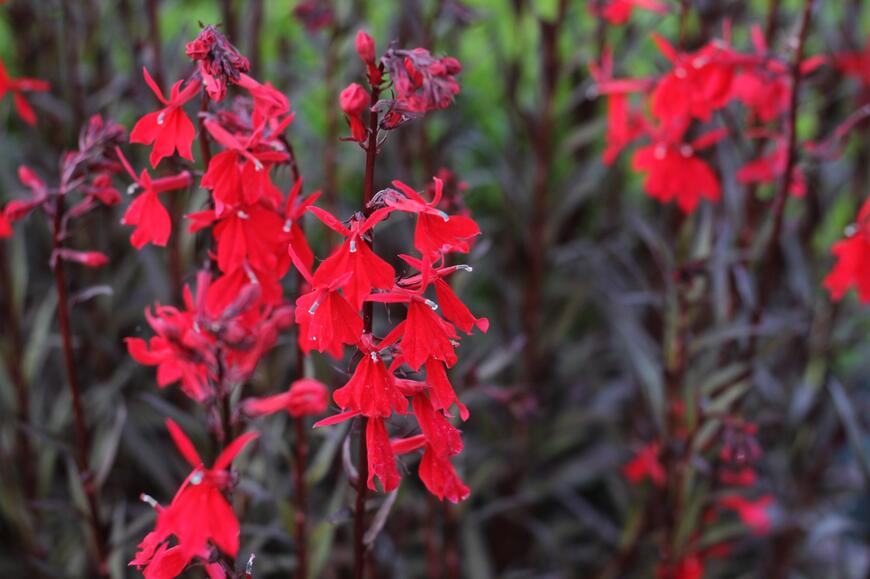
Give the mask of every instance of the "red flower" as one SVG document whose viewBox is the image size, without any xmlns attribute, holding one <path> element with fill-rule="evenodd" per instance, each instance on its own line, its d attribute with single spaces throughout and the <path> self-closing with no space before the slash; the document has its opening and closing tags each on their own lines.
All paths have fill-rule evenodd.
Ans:
<svg viewBox="0 0 870 579">
<path fill-rule="evenodd" d="M 479 227 L 471 218 L 463 216 L 450 216 L 436 208 L 443 194 L 443 181 L 434 177 L 435 193 L 432 201 L 427 203 L 421 195 L 409 186 L 399 181 L 391 182 L 399 191 L 388 189 L 380 192 L 375 200 L 396 210 L 416 214 L 417 220 L 414 236 L 415 247 L 425 256 L 430 256 L 435 253 L 459 252 L 468 253 L 472 239 L 481 233 Z"/>
<path fill-rule="evenodd" d="M 644 189 L 651 196 L 664 203 L 675 201 L 684 213 L 690 213 L 695 210 L 702 197 L 714 202 L 719 200 L 721 189 L 718 179 L 710 167 L 703 161 L 695 156 L 696 151 L 709 147 L 725 135 L 724 131 L 714 130 L 689 143 L 680 143 L 672 137 L 665 137 L 637 150 L 633 158 L 633 169 L 647 174 L 644 181 Z"/>
<path fill-rule="evenodd" d="M 760 535 L 765 535 L 771 530 L 771 522 L 767 510 L 774 500 L 772 496 L 766 495 L 754 501 L 750 500 L 738 495 L 730 495 L 720 499 L 718 503 L 721 507 L 730 509 L 735 511 L 744 523 L 752 530 L 753 534 Z"/>
<path fill-rule="evenodd" d="M 35 125 L 37 118 L 35 113 L 30 105 L 24 97 L 24 92 L 45 92 L 49 90 L 50 86 L 48 82 L 42 80 L 30 78 L 14 78 L 10 77 L 6 69 L 2 60 L 0 60 L 0 100 L 4 97 L 6 93 L 11 92 L 13 96 L 13 100 L 16 110 L 21 118 L 27 123 L 31 125 Z"/>
<path fill-rule="evenodd" d="M 737 175 L 737 181 L 742 184 L 761 183 L 773 183 L 781 177 L 785 170 L 787 162 L 788 146 L 786 139 L 780 136 L 773 136 L 775 147 L 771 153 L 749 162 L 739 169 Z M 792 175 L 789 186 L 789 194 L 798 197 L 803 197 L 806 192 L 806 181 L 803 173 L 799 167 L 795 166 L 792 170 Z"/>
<path fill-rule="evenodd" d="M 215 362 L 207 337 L 196 331 L 194 324 L 195 319 L 192 312 L 183 312 L 173 307 L 157 305 L 153 315 L 147 309 L 144 315 L 157 334 L 147 343 L 141 338 L 125 338 L 129 353 L 140 364 L 158 366 L 157 379 L 159 387 L 165 387 L 180 380 L 182 389 L 190 398 L 201 402 L 212 395 L 208 384 L 209 369 Z M 185 287 L 185 298 L 190 300 L 189 289 Z"/>
<path fill-rule="evenodd" d="M 389 371 L 379 355 L 379 350 L 369 343 L 369 339 L 362 339 L 360 343 L 362 356 L 353 374 L 347 383 L 333 393 L 334 402 L 344 411 L 350 410 L 367 417 L 388 417 L 394 412 L 403 413 L 407 411 L 407 401 L 398 388 L 393 374 Z"/>
<path fill-rule="evenodd" d="M 633 484 L 637 484 L 648 478 L 657 486 L 663 486 L 666 481 L 666 475 L 664 469 L 659 460 L 660 446 L 658 442 L 652 442 L 647 445 L 637 452 L 634 458 L 623 467 L 623 472 L 627 479 Z"/>
<path fill-rule="evenodd" d="M 419 275 L 409 277 L 399 280 L 399 285 L 404 288 L 413 289 L 422 293 L 426 288 L 423 284 L 434 283 L 438 303 L 445 318 L 454 324 L 468 335 L 476 325 L 484 333 L 488 332 L 489 322 L 487 318 L 476 318 L 456 295 L 450 286 L 443 278 L 459 270 L 472 271 L 471 267 L 467 265 L 458 265 L 433 269 L 430 260 L 425 261 L 405 255 L 399 255 L 403 260 L 423 273 Z"/>
<path fill-rule="evenodd" d="M 870 88 L 870 42 L 868 42 L 862 51 L 846 52 L 835 55 L 835 60 L 836 64 L 844 73 L 857 79 L 866 87 Z"/>
<path fill-rule="evenodd" d="M 345 275 L 325 285 L 315 284 L 313 276 L 297 255 L 291 245 L 289 251 L 294 264 L 304 278 L 313 288 L 310 292 L 300 296 L 296 301 L 296 321 L 299 326 L 298 340 L 300 348 L 307 353 L 313 349 L 322 352 L 328 352 L 336 358 L 341 357 L 344 344 L 355 344 L 360 340 L 363 330 L 363 323 L 357 311 L 338 290 L 347 282 L 350 276 Z"/>
<path fill-rule="evenodd" d="M 283 252 L 283 223 L 279 214 L 260 205 L 253 205 L 243 209 L 239 209 L 231 213 L 225 213 L 215 226 L 213 232 L 217 245 L 217 266 L 225 273 L 232 272 L 246 263 L 257 269 L 267 271 L 276 271 L 279 259 Z"/>
<path fill-rule="evenodd" d="M 668 10 L 667 6 L 655 0 L 592 0 L 588 5 L 590 11 L 593 15 L 605 18 L 610 24 L 619 26 L 626 23 L 630 18 L 634 8 L 638 8 L 652 11 L 661 14 L 665 14 Z"/>
<path fill-rule="evenodd" d="M 870 216 L 870 198 L 864 202 L 858 215 L 857 222 L 847 230 L 848 234 L 847 238 L 837 242 L 832 248 L 832 253 L 839 259 L 831 271 L 825 278 L 823 284 L 834 301 L 840 300 L 853 285 L 857 290 L 859 298 L 862 303 L 870 303 L 870 232 L 868 220 Z"/>
<path fill-rule="evenodd" d="M 143 189 L 142 193 L 130 204 L 121 222 L 126 225 L 132 225 L 136 227 L 130 238 L 131 243 L 137 250 L 149 243 L 159 246 L 165 246 L 171 233 L 171 221 L 167 210 L 159 200 L 158 194 L 164 192 L 188 187 L 192 182 L 192 178 L 189 172 L 184 171 L 175 176 L 156 179 L 152 180 L 148 172 L 143 169 L 138 179 L 120 149 L 116 149 L 117 153 L 129 175 L 139 187 Z"/>
<path fill-rule="evenodd" d="M 449 423 L 443 414 L 435 410 L 427 396 L 420 392 L 414 395 L 413 402 L 414 413 L 423 434 L 393 442 L 393 450 L 401 455 L 423 447 L 424 451 L 419 467 L 419 475 L 427 489 L 441 500 L 446 499 L 456 503 L 467 498 L 471 492 L 459 477 L 450 461 L 450 457 L 460 453 L 463 447 L 459 431 Z"/>
<path fill-rule="evenodd" d="M 211 189 L 216 214 L 219 218 L 225 212 L 242 205 L 254 204 L 262 199 L 277 207 L 282 196 L 278 189 L 272 182 L 270 176 L 271 165 L 288 159 L 286 153 L 276 151 L 260 142 L 262 134 L 256 131 L 243 142 L 238 139 L 214 120 L 208 119 L 203 123 L 213 138 L 228 149 L 213 156 L 201 181 L 202 187 Z M 276 129 L 277 133 L 281 133 L 292 120 L 292 115 L 288 115 Z"/>
<path fill-rule="evenodd" d="M 322 414 L 326 411 L 328 404 L 328 390 L 324 384 L 314 379 L 305 378 L 293 382 L 287 392 L 265 398 L 255 399 L 248 399 L 243 402 L 243 408 L 246 413 L 252 416 L 259 416 L 272 414 L 281 411 L 286 411 L 290 416 L 297 418 Z"/>
<path fill-rule="evenodd" d="M 368 245 L 369 233 L 375 225 L 389 215 L 391 209 L 380 209 L 364 220 L 361 214 L 354 215 L 347 228 L 330 213 L 313 206 L 308 209 L 326 225 L 343 236 L 346 240 L 317 269 L 313 277 L 314 285 L 328 286 L 335 281 L 350 274 L 348 280 L 342 287 L 342 291 L 349 302 L 357 308 L 361 307 L 366 297 L 373 288 L 388 289 L 392 287 L 395 279 L 395 272 L 389 264 L 375 254 Z"/>
<path fill-rule="evenodd" d="M 166 99 L 145 67 L 143 73 L 146 82 L 160 102 L 166 106 L 164 108 L 146 115 L 137 122 L 130 135 L 130 142 L 148 145 L 153 144 L 150 159 L 151 167 L 156 167 L 162 158 L 171 156 L 177 150 L 180 157 L 193 161 L 192 144 L 195 137 L 194 125 L 183 110 L 182 106 L 198 93 L 201 86 L 198 80 L 190 82 L 181 90 L 182 80 L 178 80 L 172 88 L 169 100 Z"/>
<path fill-rule="evenodd" d="M 434 313 L 439 306 L 418 294 L 410 292 L 397 291 L 370 295 L 368 299 L 384 303 L 397 302 L 408 302 L 407 318 L 393 328 L 383 340 L 383 344 L 390 344 L 400 339 L 400 348 L 403 361 L 416 371 L 426 362 L 431 359 L 443 361 L 448 367 L 454 365 L 457 359 L 453 344 L 458 341 L 459 337 L 454 327 Z"/>
<path fill-rule="evenodd" d="M 249 432 L 240 436 L 227 445 L 217 458 L 211 468 L 206 468 L 191 442 L 184 433 L 171 419 L 167 419 L 166 424 L 179 451 L 194 469 L 181 486 L 169 506 L 159 511 L 155 529 L 140 546 L 141 551 L 132 563 L 138 566 L 148 565 L 145 570 L 146 575 L 174 577 L 169 570 L 180 572 L 192 558 L 208 552 L 210 542 L 229 557 L 235 557 L 239 547 L 239 523 L 232 508 L 222 492 L 231 484 L 231 476 L 227 470 L 236 456 L 248 443 L 257 438 L 258 432 Z M 173 552 L 171 557 L 165 557 L 172 549 L 159 550 L 149 558 L 148 554 L 159 544 L 167 540 L 171 535 L 176 537 L 178 550 Z"/>
<path fill-rule="evenodd" d="M 694 53 L 684 54 L 679 53 L 661 36 L 654 34 L 653 39 L 662 53 L 672 62 L 674 68 L 658 83 L 651 96 L 651 109 L 654 116 L 661 121 L 672 121 L 692 117 L 705 121 L 709 120 L 713 112 L 725 106 L 732 96 L 731 85 L 734 73 L 735 61 L 730 51 L 716 44 L 710 43 Z"/>
</svg>

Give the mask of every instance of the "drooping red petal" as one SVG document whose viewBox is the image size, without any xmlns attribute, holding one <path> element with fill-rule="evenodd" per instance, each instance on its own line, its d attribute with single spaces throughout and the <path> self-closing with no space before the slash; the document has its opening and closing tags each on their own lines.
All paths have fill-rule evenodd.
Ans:
<svg viewBox="0 0 870 579">
<path fill-rule="evenodd" d="M 370 418 L 367 425 L 366 434 L 368 473 L 368 487 L 373 490 L 377 490 L 373 480 L 378 477 L 385 492 L 391 492 L 397 488 L 401 478 L 396 465 L 396 459 L 392 449 L 389 437 L 383 420 L 379 418 Z"/>
</svg>

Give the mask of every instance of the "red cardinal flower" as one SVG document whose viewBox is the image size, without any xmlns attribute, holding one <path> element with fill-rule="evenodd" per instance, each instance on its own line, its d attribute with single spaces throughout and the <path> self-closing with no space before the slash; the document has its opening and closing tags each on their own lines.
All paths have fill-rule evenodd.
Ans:
<svg viewBox="0 0 870 579">
<path fill-rule="evenodd" d="M 156 167 L 163 158 L 172 156 L 177 149 L 180 157 L 193 161 L 192 144 L 195 137 L 194 125 L 181 107 L 199 93 L 202 84 L 197 80 L 188 82 L 182 91 L 181 86 L 184 81 L 180 80 L 172 87 L 170 98 L 167 100 L 147 69 L 143 67 L 143 75 L 146 82 L 157 98 L 165 107 L 142 117 L 137 123 L 130 134 L 130 142 L 148 145 L 153 144 L 150 159 L 151 167 Z"/>
<path fill-rule="evenodd" d="M 634 458 L 624 466 L 623 471 L 627 479 L 633 484 L 637 484 L 648 478 L 657 486 L 663 486 L 666 481 L 666 475 L 664 469 L 659 460 L 660 446 L 658 442 L 652 442 L 647 445 L 637 452 Z"/>
<path fill-rule="evenodd" d="M 279 214 L 260 205 L 253 205 L 224 215 L 216 224 L 213 231 L 217 246 L 217 266 L 225 273 L 232 272 L 246 263 L 259 270 L 272 271 L 277 269 L 279 257 L 283 255 L 283 223 Z"/>
<path fill-rule="evenodd" d="M 771 526 L 770 516 L 767 510 L 774 501 L 773 497 L 768 495 L 761 497 L 754 501 L 750 500 L 738 495 L 730 495 L 719 499 L 718 503 L 720 507 L 727 508 L 735 511 L 743 522 L 752 530 L 753 534 L 762 535 L 769 533 Z"/>
<path fill-rule="evenodd" d="M 328 404 L 328 390 L 324 384 L 314 379 L 306 378 L 293 382 L 288 391 L 280 394 L 263 398 L 245 400 L 242 405 L 244 412 L 252 416 L 260 416 L 272 414 L 281 411 L 286 411 L 290 416 L 297 418 L 322 414 L 326 411 Z"/>
<path fill-rule="evenodd" d="M 404 255 L 399 255 L 405 262 L 424 273 L 402 279 L 398 282 L 401 287 L 416 290 L 421 292 L 426 289 L 425 284 L 434 283 L 437 301 L 445 318 L 469 335 L 474 327 L 478 327 L 482 332 L 487 333 L 489 326 L 488 318 L 476 318 L 456 295 L 444 278 L 459 270 L 472 271 L 471 267 L 463 264 L 446 267 L 433 268 L 430 262 Z"/>
<path fill-rule="evenodd" d="M 174 535 L 178 545 L 176 555 L 168 559 L 164 556 L 157 559 L 144 557 L 141 550 L 134 561 L 139 567 L 147 563 L 146 574 L 154 573 L 158 577 L 161 570 L 150 568 L 156 564 L 182 570 L 192 558 L 207 553 L 211 544 L 230 557 L 236 557 L 239 546 L 239 522 L 224 494 L 232 479 L 228 470 L 233 460 L 246 445 L 259 436 L 257 432 L 249 432 L 240 436 L 227 445 L 217 458 L 211 468 L 206 468 L 191 442 L 180 428 L 172 420 L 166 419 L 166 425 L 179 451 L 194 469 L 182 484 L 169 506 L 159 512 L 155 529 L 139 547 L 150 550 Z"/>
<path fill-rule="evenodd" d="M 281 193 L 271 180 L 270 173 L 272 164 L 286 160 L 287 154 L 265 146 L 261 142 L 262 132 L 254 132 L 242 142 L 213 119 L 208 119 L 203 123 L 213 138 L 227 149 L 213 156 L 201 181 L 202 187 L 212 190 L 216 215 L 220 216 L 238 206 L 253 204 L 263 199 L 276 206 L 280 203 Z M 277 128 L 277 133 L 283 132 L 294 116 L 288 115 Z"/>
<path fill-rule="evenodd" d="M 839 260 L 824 280 L 823 284 L 834 301 L 840 300 L 850 288 L 855 287 L 861 303 L 870 303 L 870 220 L 870 198 L 864 202 L 858 215 L 857 222 L 847 230 L 847 238 L 837 242 L 832 248 L 832 252 Z"/>
<path fill-rule="evenodd" d="M 418 473 L 427 489 L 441 500 L 446 499 L 454 503 L 465 500 L 471 492 L 459 477 L 449 458 L 459 453 L 463 447 L 459 431 L 449 423 L 443 415 L 435 410 L 425 393 L 419 392 L 413 397 L 413 409 L 423 434 L 399 440 L 393 442 L 393 451 L 402 454 L 423 448 L 423 456 L 420 463 Z"/>
<path fill-rule="evenodd" d="M 653 39 L 660 50 L 673 65 L 673 69 L 658 83 L 651 96 L 651 109 L 654 116 L 661 121 L 672 121 L 692 117 L 705 121 L 709 120 L 713 112 L 725 106 L 731 98 L 732 93 L 731 86 L 735 68 L 735 61 L 730 51 L 717 44 L 710 43 L 694 53 L 684 54 L 679 53 L 661 36 L 654 34 Z"/>
<path fill-rule="evenodd" d="M 590 12 L 594 15 L 605 18 L 612 25 L 621 25 L 627 23 L 631 16 L 634 8 L 638 8 L 655 12 L 663 15 L 669 11 L 667 6 L 655 0 L 594 0 L 588 4 Z"/>
<path fill-rule="evenodd" d="M 149 243 L 159 246 L 165 246 L 171 233 L 171 222 L 167 209 L 160 201 L 158 195 L 163 192 L 185 188 L 193 182 L 190 172 L 184 171 L 175 176 L 156 179 L 152 179 L 149 173 L 143 169 L 138 179 L 120 149 L 116 149 L 119 158 L 135 184 L 143 190 L 128 208 L 122 220 L 123 225 L 132 225 L 136 227 L 130 238 L 131 243 L 137 250 Z"/>
<path fill-rule="evenodd" d="M 142 338 L 126 338 L 126 342 L 129 353 L 140 364 L 158 366 L 157 380 L 159 387 L 165 387 L 180 380 L 182 389 L 190 398 L 201 402 L 213 394 L 208 386 L 209 370 L 216 362 L 210 346 L 210 339 L 197 329 L 196 320 L 196 312 L 192 310 L 192 297 L 188 286 L 184 288 L 184 297 L 188 308 L 185 312 L 173 307 L 157 305 L 153 314 L 148 310 L 144 311 L 146 319 L 156 334 L 146 343 Z"/>
<path fill-rule="evenodd" d="M 392 209 L 387 208 L 376 211 L 366 219 L 359 213 L 351 218 L 348 229 L 337 218 L 320 208 L 312 206 L 308 210 L 320 219 L 324 224 L 344 237 L 345 241 L 324 261 L 320 265 L 314 274 L 312 282 L 316 285 L 327 285 L 350 274 L 348 281 L 342 286 L 342 290 L 349 302 L 357 308 L 361 307 L 366 297 L 373 288 L 384 289 L 391 289 L 395 280 L 395 272 L 389 264 L 375 254 L 368 245 L 369 233 L 375 225 L 388 216 Z"/>
<path fill-rule="evenodd" d="M 431 359 L 442 361 L 449 367 L 456 363 L 457 357 L 453 345 L 458 342 L 459 337 L 454 327 L 435 313 L 438 305 L 419 294 L 407 291 L 394 291 L 369 295 L 369 300 L 386 303 L 408 303 L 407 317 L 384 337 L 383 344 L 391 344 L 400 339 L 400 348 L 403 361 L 416 372 L 425 362 Z"/>
<path fill-rule="evenodd" d="M 11 92 L 13 96 L 13 100 L 16 110 L 21 118 L 27 123 L 31 125 L 35 125 L 37 119 L 32 107 L 27 101 L 24 96 L 24 92 L 45 92 L 49 90 L 50 86 L 48 82 L 42 80 L 31 78 L 14 78 L 10 77 L 6 69 L 2 60 L 0 60 L 0 100 L 7 94 Z"/>
<path fill-rule="evenodd" d="M 708 148 L 725 136 L 725 131 L 715 130 L 699 137 L 690 143 L 683 143 L 671 136 L 659 137 L 659 140 L 637 150 L 633 158 L 633 169 L 647 174 L 644 181 L 644 189 L 652 197 L 664 203 L 675 201 L 684 213 L 694 212 L 702 197 L 714 202 L 720 199 L 721 188 L 718 178 L 709 166 L 695 155 L 696 151 Z"/>
<path fill-rule="evenodd" d="M 367 417 L 388 417 L 394 412 L 405 413 L 407 409 L 407 400 L 398 388 L 394 376 L 387 368 L 379 354 L 379 350 L 371 344 L 369 339 L 361 339 L 360 343 L 362 356 L 353 374 L 347 383 L 333 393 L 334 402 L 344 411 L 350 410 Z"/>
<path fill-rule="evenodd" d="M 414 236 L 415 247 L 426 257 L 436 253 L 457 252 L 468 253 L 472 239 L 481 233 L 479 227 L 471 218 L 463 216 L 449 216 L 443 211 L 437 208 L 443 193 L 443 182 L 437 178 L 433 178 L 435 185 L 435 193 L 431 202 L 426 202 L 422 196 L 409 186 L 399 181 L 391 182 L 399 191 L 392 189 L 386 189 L 378 193 L 373 203 L 380 203 L 399 211 L 416 214 L 417 220 Z"/>
<path fill-rule="evenodd" d="M 360 340 L 363 330 L 363 323 L 357 311 L 338 290 L 347 283 L 350 276 L 345 275 L 325 285 L 315 284 L 314 278 L 290 245 L 289 251 L 294 264 L 300 273 L 313 289 L 296 300 L 296 321 L 299 326 L 298 340 L 300 347 L 306 354 L 313 349 L 322 352 L 328 352 L 336 358 L 341 357 L 344 344 L 355 344 Z"/>
</svg>

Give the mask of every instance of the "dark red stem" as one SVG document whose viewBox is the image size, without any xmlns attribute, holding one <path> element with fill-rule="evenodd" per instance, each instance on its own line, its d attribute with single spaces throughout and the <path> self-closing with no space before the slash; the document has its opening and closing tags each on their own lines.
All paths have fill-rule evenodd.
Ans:
<svg viewBox="0 0 870 579">
<path fill-rule="evenodd" d="M 366 551 L 364 540 L 366 525 L 366 517 L 365 506 L 368 488 L 367 487 L 368 471 L 366 437 L 367 419 L 363 416 L 360 421 L 359 450 L 359 462 L 354 520 L 354 579 L 363 579 L 365 575 Z M 374 194 L 374 179 L 375 163 L 378 151 L 378 113 L 373 110 L 369 112 L 369 134 L 367 143 L 363 198 L 363 213 L 369 215 L 371 211 L 369 204 Z M 371 334 L 373 322 L 373 302 L 366 302 L 363 309 L 364 333 Z M 371 101 L 373 105 L 379 100 L 380 87 L 371 87 Z M 373 239 L 368 242 L 370 248 L 373 244 Z"/>
<path fill-rule="evenodd" d="M 786 138 L 786 163 L 771 209 L 773 216 L 772 230 L 759 257 L 759 272 L 763 273 L 759 289 L 759 296 L 753 314 L 753 326 L 757 326 L 761 321 L 762 313 L 777 276 L 770 274 L 770 262 L 775 254 L 774 250 L 779 240 L 783 224 L 785 206 L 792 183 L 793 174 L 797 159 L 797 136 L 796 131 L 799 93 L 801 78 L 801 64 L 803 60 L 805 42 L 809 31 L 810 22 L 815 0 L 806 0 L 797 37 L 793 56 L 790 67 L 791 93 L 784 130 Z M 751 339 L 754 346 L 755 339 Z"/>
<path fill-rule="evenodd" d="M 76 461 L 87 502 L 89 512 L 87 516 L 95 542 L 97 571 L 100 578 L 109 578 L 105 535 L 99 516 L 98 503 L 98 489 L 89 465 L 89 440 L 74 357 L 68 299 L 62 258 L 57 259 L 53 265 L 55 285 L 58 299 L 58 313 L 66 371 L 72 398 L 76 446 Z M 53 248 L 56 255 L 62 248 L 62 223 L 65 210 L 63 190 L 56 199 L 52 233 L 53 241 Z"/>
</svg>

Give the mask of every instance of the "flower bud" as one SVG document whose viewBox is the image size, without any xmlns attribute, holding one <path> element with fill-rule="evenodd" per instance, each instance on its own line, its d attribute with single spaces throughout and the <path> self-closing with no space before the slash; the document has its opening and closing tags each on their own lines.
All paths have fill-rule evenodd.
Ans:
<svg viewBox="0 0 870 579">
<path fill-rule="evenodd" d="M 373 64 L 375 60 L 375 44 L 371 36 L 361 30 L 356 34 L 355 47 L 357 53 L 364 63 L 369 64 Z"/>
<path fill-rule="evenodd" d="M 351 83 L 340 93 L 340 106 L 344 113 L 352 117 L 357 117 L 369 107 L 370 103 L 370 96 L 361 85 L 355 83 Z"/>
</svg>

